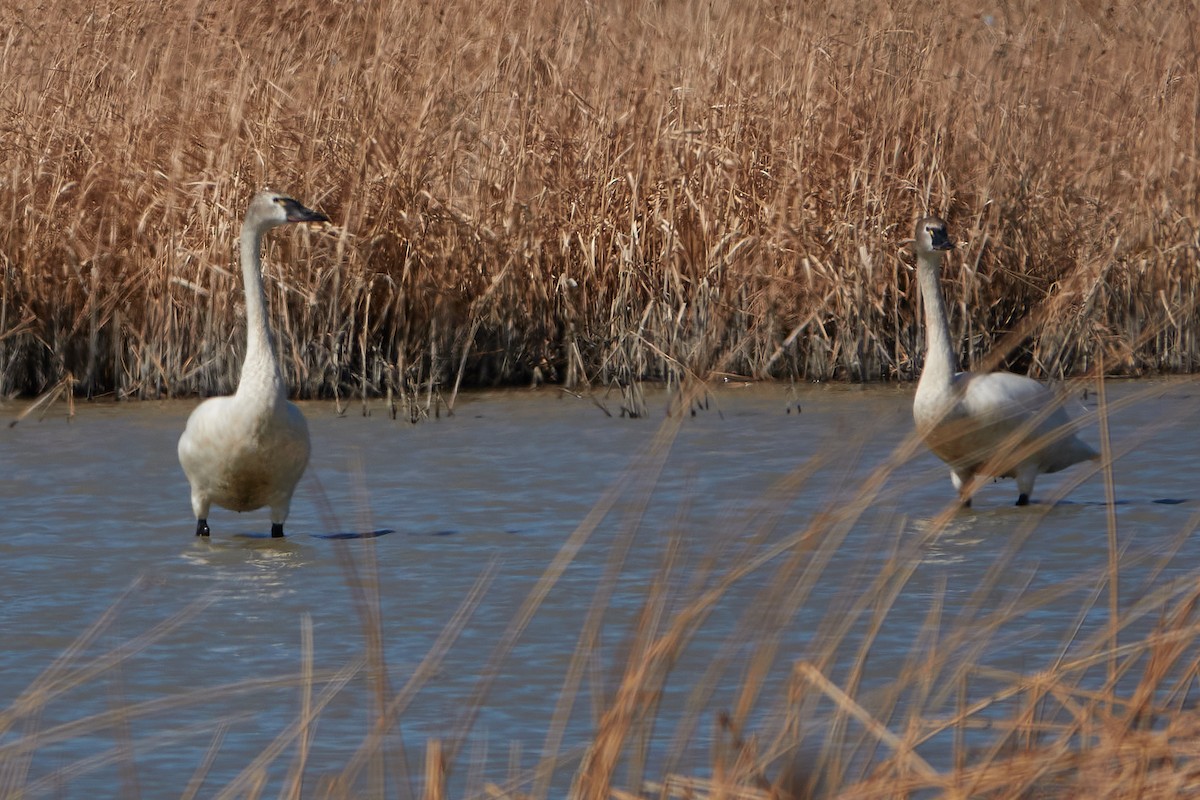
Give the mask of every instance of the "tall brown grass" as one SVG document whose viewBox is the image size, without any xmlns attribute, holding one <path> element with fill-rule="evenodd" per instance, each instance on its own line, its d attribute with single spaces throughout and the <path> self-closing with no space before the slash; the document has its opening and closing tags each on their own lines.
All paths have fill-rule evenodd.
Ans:
<svg viewBox="0 0 1200 800">
<path fill-rule="evenodd" d="M 725 372 L 810 379 L 909 379 L 920 368 L 916 292 L 900 251 L 912 219 L 929 209 L 947 215 L 964 243 L 947 279 L 955 331 L 971 360 L 1011 333 L 1011 362 L 1044 376 L 1083 373 L 1104 350 L 1111 372 L 1192 371 L 1200 364 L 1197 318 L 1200 173 L 1200 15 L 1194 3 L 848 1 L 837 5 L 687 0 L 574 3 L 557 0 L 336 3 L 298 0 L 216 7 L 196 0 L 52 0 L 1 7 L 0 128 L 0 392 L 39 392 L 72 373 L 79 392 L 142 397 L 228 390 L 236 380 L 241 300 L 234 255 L 239 216 L 251 193 L 265 184 L 287 190 L 335 218 L 337 226 L 276 241 L 268 256 L 268 293 L 288 381 L 299 395 L 407 396 L 439 387 L 535 380 L 608 384 Z"/>
</svg>

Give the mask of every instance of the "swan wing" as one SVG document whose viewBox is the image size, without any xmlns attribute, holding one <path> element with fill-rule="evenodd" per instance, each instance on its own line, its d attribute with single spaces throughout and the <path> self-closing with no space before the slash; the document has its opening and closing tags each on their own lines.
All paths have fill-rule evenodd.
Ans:
<svg viewBox="0 0 1200 800">
<path fill-rule="evenodd" d="M 285 491 L 288 499 L 305 470 L 309 460 L 311 447 L 310 436 L 306 419 L 300 409 L 293 403 L 285 402 L 283 414 L 277 419 L 270 447 L 278 474 L 277 484 L 280 491 Z"/>
<path fill-rule="evenodd" d="M 1071 420 L 1053 390 L 1036 380 L 1012 372 L 981 373 L 963 373 L 956 377 L 956 382 L 961 382 L 961 409 L 965 417 L 975 422 L 977 444 L 991 453 L 1004 448 L 1016 449 L 1014 437 L 1019 437 L 1021 442 L 1044 441 L 1030 459 L 1036 464 L 1039 472 L 1054 472 L 1084 460 L 1096 457 L 1097 453 L 1069 430 Z"/>
<path fill-rule="evenodd" d="M 1055 395 L 1047 386 L 1029 377 L 1007 372 L 988 373 L 960 373 L 956 377 L 956 387 L 961 393 L 961 405 L 966 414 L 981 421 L 999 423 L 1011 421 L 1015 428 L 1037 415 L 1046 414 L 1048 422 L 1052 416 L 1064 423 L 1069 420 L 1061 407 L 1046 411 L 1055 403 Z"/>
<path fill-rule="evenodd" d="M 213 397 L 204 401 L 192 411 L 178 443 L 178 456 L 185 473 L 193 484 L 211 474 L 222 454 L 228 450 L 229 426 L 226 421 L 229 416 L 228 407 L 232 405 L 232 397 Z"/>
</svg>

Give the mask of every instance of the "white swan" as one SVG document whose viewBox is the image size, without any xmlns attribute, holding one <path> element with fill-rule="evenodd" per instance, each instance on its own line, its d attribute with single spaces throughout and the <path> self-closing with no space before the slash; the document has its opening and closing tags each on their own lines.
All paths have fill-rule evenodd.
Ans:
<svg viewBox="0 0 1200 800">
<path fill-rule="evenodd" d="M 1037 474 L 1057 472 L 1079 462 L 1098 457 L 1098 453 L 1066 429 L 1071 422 L 1050 389 L 1032 378 L 1006 372 L 984 373 L 958 372 L 940 285 L 941 253 L 954 247 L 947 234 L 946 222 L 936 217 L 925 217 L 916 223 L 913 246 L 918 260 L 918 279 L 924 303 L 927 345 L 925 362 L 916 391 L 913 412 L 918 431 L 932 451 L 951 467 L 951 479 L 964 505 L 969 505 L 978 477 L 1015 477 L 1019 494 L 1016 506 L 1027 506 Z"/>
<path fill-rule="evenodd" d="M 261 192 L 251 201 L 241 230 L 240 253 L 246 300 L 247 348 L 236 394 L 206 400 L 192 412 L 178 444 L 178 457 L 191 486 L 191 504 L 197 521 L 196 536 L 209 536 L 207 518 L 211 503 L 239 512 L 270 506 L 271 537 L 282 537 L 293 492 L 307 465 L 310 449 L 308 427 L 301 411 L 287 399 L 287 393 L 273 349 L 261 272 L 260 252 L 262 237 L 271 228 L 289 223 L 327 221 L 328 217 L 305 207 L 292 198 L 270 192 Z"/>
</svg>

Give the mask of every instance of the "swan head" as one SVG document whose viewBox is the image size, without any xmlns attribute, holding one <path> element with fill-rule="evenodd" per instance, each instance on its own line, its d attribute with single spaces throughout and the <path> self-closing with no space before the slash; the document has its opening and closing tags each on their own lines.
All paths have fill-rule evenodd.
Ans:
<svg viewBox="0 0 1200 800">
<path fill-rule="evenodd" d="M 263 230 L 290 223 L 313 222 L 325 222 L 330 219 L 325 215 L 307 208 L 292 197 L 270 191 L 263 191 L 256 195 L 251 202 L 247 212 L 247 222 L 258 229 Z"/>
<path fill-rule="evenodd" d="M 954 244 L 949 237 L 946 222 L 939 217 L 928 216 L 919 220 L 915 225 L 913 246 L 918 255 L 934 255 L 944 251 L 954 249 Z"/>
</svg>

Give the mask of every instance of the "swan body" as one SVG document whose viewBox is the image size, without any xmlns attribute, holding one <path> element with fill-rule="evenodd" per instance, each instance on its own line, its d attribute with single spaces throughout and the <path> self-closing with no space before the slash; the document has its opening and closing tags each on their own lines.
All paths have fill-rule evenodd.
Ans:
<svg viewBox="0 0 1200 800">
<path fill-rule="evenodd" d="M 247 349 L 235 395 L 204 400 L 191 414 L 178 444 L 178 457 L 191 486 L 191 505 L 197 521 L 196 536 L 209 536 L 207 518 L 212 503 L 241 513 L 266 506 L 270 508 L 271 536 L 281 538 L 293 492 L 308 463 L 310 448 L 308 427 L 302 412 L 287 399 L 287 391 L 274 353 L 261 274 L 260 252 L 263 235 L 272 228 L 290 223 L 327 221 L 328 217 L 307 208 L 292 198 L 270 192 L 261 192 L 251 201 L 241 230 L 240 255 L 246 299 Z"/>
<path fill-rule="evenodd" d="M 984 373 L 958 372 L 940 285 L 941 253 L 953 248 L 943 220 L 928 216 L 917 222 L 913 244 L 918 260 L 918 278 L 924 303 L 927 344 L 925 364 L 918 382 L 913 411 L 917 429 L 930 449 L 951 467 L 951 479 L 964 504 L 968 505 L 978 477 L 1011 477 L 1017 480 L 1019 506 L 1027 505 L 1038 474 L 1058 472 L 1074 464 L 1099 457 L 1096 451 L 1069 431 L 1070 419 L 1048 387 L 1028 377 L 1006 372 Z"/>
</svg>

